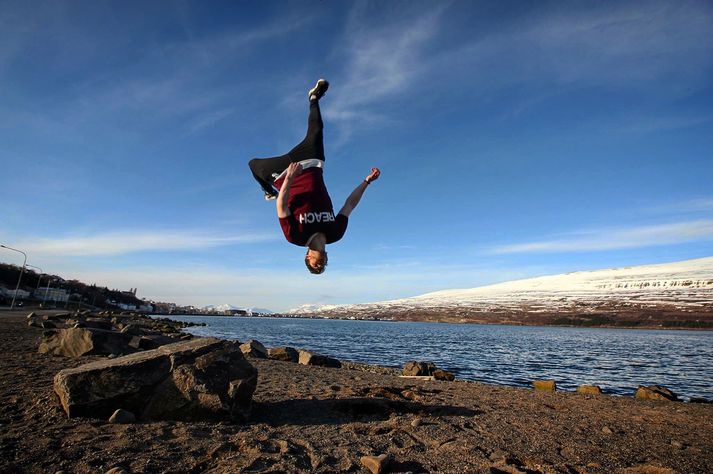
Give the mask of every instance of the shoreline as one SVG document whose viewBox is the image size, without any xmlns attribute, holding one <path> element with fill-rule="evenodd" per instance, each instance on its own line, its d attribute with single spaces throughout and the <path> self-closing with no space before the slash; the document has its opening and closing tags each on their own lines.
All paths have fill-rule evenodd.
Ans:
<svg viewBox="0 0 713 474">
<path fill-rule="evenodd" d="M 164 313 L 150 313 L 149 316 L 171 317 L 175 316 L 184 317 L 206 317 L 229 318 L 263 318 L 286 319 L 322 320 L 337 321 L 362 322 L 399 323 L 411 323 L 469 325 L 496 326 L 521 327 L 562 328 L 603 329 L 616 329 L 678 331 L 713 331 L 713 326 L 704 327 L 665 326 L 659 325 L 646 326 L 636 325 L 627 326 L 625 325 L 578 325 L 546 324 L 503 322 L 465 321 L 442 321 L 420 320 L 407 320 L 356 318 L 356 319 L 313 316 L 287 316 L 274 314 L 270 315 L 249 316 L 241 315 L 186 314 Z"/>
<path fill-rule="evenodd" d="M 713 405 L 655 401 L 565 392 L 544 392 L 472 382 L 419 381 L 366 371 L 308 366 L 266 359 L 247 359 L 258 371 L 258 386 L 254 395 L 252 415 L 247 423 L 146 421 L 123 425 L 96 418 L 66 418 L 52 389 L 52 379 L 58 370 L 104 359 L 101 355 L 67 358 L 37 354 L 37 341 L 43 330 L 28 327 L 23 314 L 0 313 L 0 343 L 7 349 L 0 354 L 0 473 L 31 472 L 105 473 L 116 466 L 132 473 L 185 472 L 369 472 L 361 463 L 362 456 L 389 455 L 388 472 L 565 473 L 671 474 L 713 472 Z"/>
</svg>

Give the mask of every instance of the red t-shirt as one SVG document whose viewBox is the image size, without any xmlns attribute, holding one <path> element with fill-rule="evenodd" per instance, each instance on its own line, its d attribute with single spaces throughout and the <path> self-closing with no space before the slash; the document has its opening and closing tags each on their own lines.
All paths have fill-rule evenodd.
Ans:
<svg viewBox="0 0 713 474">
<path fill-rule="evenodd" d="M 288 205 L 291 214 L 286 218 L 279 218 L 280 224 L 286 239 L 293 244 L 305 247 L 310 237 L 316 233 L 321 232 L 326 235 L 326 243 L 330 244 L 341 239 L 345 232 L 348 224 L 348 217 L 342 214 L 334 215 L 332 203 L 323 180 L 323 170 L 317 166 L 305 169 L 299 176 L 294 177 L 290 190 Z M 279 190 L 284 179 L 275 180 L 275 185 Z"/>
</svg>

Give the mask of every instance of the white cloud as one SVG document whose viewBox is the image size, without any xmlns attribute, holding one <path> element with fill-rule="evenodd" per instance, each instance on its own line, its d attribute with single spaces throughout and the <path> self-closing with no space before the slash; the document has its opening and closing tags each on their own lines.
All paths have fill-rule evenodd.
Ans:
<svg viewBox="0 0 713 474">
<path fill-rule="evenodd" d="M 117 255 L 147 251 L 155 252 L 200 249 L 223 246 L 254 243 L 272 240 L 276 238 L 274 234 L 252 233 L 245 233 L 238 235 L 229 235 L 213 234 L 201 231 L 192 231 L 179 230 L 175 231 L 166 231 L 110 232 L 91 235 L 79 235 L 56 238 L 29 238 L 16 242 L 15 245 L 33 255 L 80 256 L 79 257 Z"/>
<path fill-rule="evenodd" d="M 713 220 L 706 219 L 667 224 L 622 228 L 603 229 L 592 231 L 573 233 L 570 237 L 566 238 L 500 246 L 493 248 L 491 254 L 538 253 L 581 252 L 647 247 L 651 246 L 679 244 L 688 242 L 713 240 Z"/>
</svg>

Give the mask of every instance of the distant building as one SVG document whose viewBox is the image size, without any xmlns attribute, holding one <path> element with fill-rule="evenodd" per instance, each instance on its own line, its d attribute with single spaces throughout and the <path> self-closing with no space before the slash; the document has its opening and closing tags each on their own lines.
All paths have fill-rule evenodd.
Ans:
<svg viewBox="0 0 713 474">
<path fill-rule="evenodd" d="M 39 288 L 34 291 L 34 297 L 39 300 L 43 301 L 62 302 L 67 302 L 69 298 L 69 294 L 64 289 L 56 288 L 46 288 Z"/>
<path fill-rule="evenodd" d="M 132 310 L 132 311 L 137 309 L 137 306 L 132 304 L 130 304 L 118 303 L 117 305 L 120 309 L 125 310 Z"/>
<path fill-rule="evenodd" d="M 29 297 L 30 293 L 27 291 L 19 289 L 18 290 L 12 289 L 3 288 L 2 293 L 7 297 L 12 298 L 13 296 L 17 299 L 25 299 Z"/>
</svg>

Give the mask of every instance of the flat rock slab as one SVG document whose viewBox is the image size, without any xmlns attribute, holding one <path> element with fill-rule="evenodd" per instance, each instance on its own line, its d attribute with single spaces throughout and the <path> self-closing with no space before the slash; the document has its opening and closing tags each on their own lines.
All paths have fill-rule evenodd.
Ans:
<svg viewBox="0 0 713 474">
<path fill-rule="evenodd" d="M 251 400 L 257 381 L 257 371 L 247 362 L 236 344 L 212 338 L 201 338 L 162 346 L 156 349 L 132 354 L 127 356 L 93 362 L 74 368 L 61 370 L 54 378 L 54 388 L 68 416 L 107 418 L 116 408 L 123 408 L 138 414 L 139 418 L 170 419 L 202 419 L 206 403 L 211 406 L 206 410 L 213 414 L 212 418 L 231 418 L 233 413 L 236 418 L 244 418 L 249 411 Z M 175 409 L 179 405 L 183 410 Z"/>
<path fill-rule="evenodd" d="M 59 356 L 72 357 L 78 357 L 86 355 L 130 354 L 136 350 L 129 345 L 132 336 L 113 331 L 93 328 L 70 328 L 45 331 L 37 352 Z"/>
<path fill-rule="evenodd" d="M 299 364 L 306 365 L 310 365 L 326 367 L 337 368 L 341 368 L 341 363 L 339 360 L 326 356 L 320 354 L 314 353 L 308 351 L 300 350 L 299 353 Z"/>
</svg>

